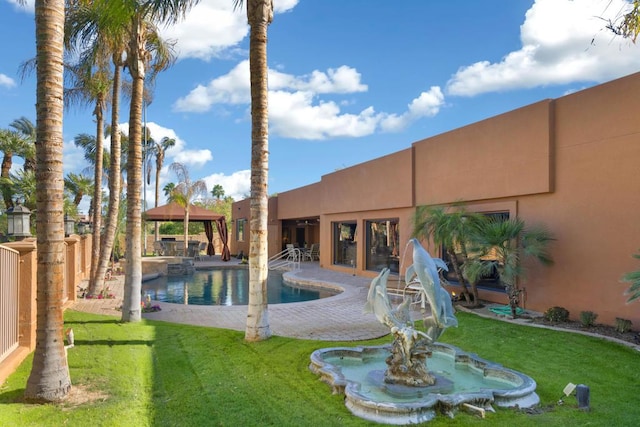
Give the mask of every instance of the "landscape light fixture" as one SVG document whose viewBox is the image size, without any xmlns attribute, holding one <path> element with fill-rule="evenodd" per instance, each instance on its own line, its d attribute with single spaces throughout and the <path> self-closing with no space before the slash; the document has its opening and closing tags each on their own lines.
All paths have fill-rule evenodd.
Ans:
<svg viewBox="0 0 640 427">
<path fill-rule="evenodd" d="M 64 227 L 65 237 L 69 237 L 70 235 L 74 233 L 75 221 L 71 216 L 65 215 L 64 220 Z"/>
<path fill-rule="evenodd" d="M 16 238 L 17 241 L 31 236 L 30 229 L 30 219 L 31 211 L 27 208 L 18 202 L 15 206 L 11 207 L 6 211 L 7 217 L 7 235 Z"/>
</svg>

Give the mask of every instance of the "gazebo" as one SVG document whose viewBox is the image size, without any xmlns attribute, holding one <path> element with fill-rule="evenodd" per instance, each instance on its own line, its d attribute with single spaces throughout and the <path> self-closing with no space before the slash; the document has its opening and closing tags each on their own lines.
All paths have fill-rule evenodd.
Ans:
<svg viewBox="0 0 640 427">
<path fill-rule="evenodd" d="M 222 241 L 223 247 L 221 257 L 223 261 L 230 261 L 230 251 L 228 245 L 228 231 L 225 217 L 202 207 L 191 204 L 189 207 L 189 222 L 203 222 L 205 231 L 208 241 L 206 253 L 210 256 L 215 255 L 215 250 L 213 244 L 213 233 L 212 222 L 215 222 L 218 233 Z M 147 210 L 144 214 L 144 221 L 178 221 L 183 222 L 185 218 L 185 211 L 184 207 L 174 202 Z"/>
</svg>

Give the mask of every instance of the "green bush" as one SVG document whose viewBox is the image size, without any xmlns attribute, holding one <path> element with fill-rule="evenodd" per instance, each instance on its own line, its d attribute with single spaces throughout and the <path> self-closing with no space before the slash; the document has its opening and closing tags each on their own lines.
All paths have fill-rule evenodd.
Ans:
<svg viewBox="0 0 640 427">
<path fill-rule="evenodd" d="M 584 327 L 589 327 L 594 326 L 598 315 L 595 313 L 591 311 L 581 311 L 580 314 L 580 318 L 581 322 Z"/>
<path fill-rule="evenodd" d="M 617 317 L 616 316 L 615 323 L 615 328 L 617 332 L 624 333 L 630 331 L 631 329 L 632 322 L 630 320 Z"/>
<path fill-rule="evenodd" d="M 551 322 L 564 322 L 568 321 L 569 317 L 569 311 L 563 307 L 555 306 L 548 309 L 544 314 L 545 319 Z"/>
</svg>

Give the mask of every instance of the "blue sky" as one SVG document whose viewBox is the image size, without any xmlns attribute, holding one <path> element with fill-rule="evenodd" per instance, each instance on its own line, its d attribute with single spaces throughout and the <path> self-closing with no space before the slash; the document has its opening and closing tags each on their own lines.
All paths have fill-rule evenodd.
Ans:
<svg viewBox="0 0 640 427">
<path fill-rule="evenodd" d="M 281 192 L 319 181 L 325 174 L 407 148 L 414 142 L 545 99 L 559 97 L 640 70 L 640 47 L 613 35 L 605 28 L 606 20 L 620 16 L 630 2 L 622 0 L 497 0 L 477 2 L 406 0 L 401 2 L 377 0 L 274 0 L 276 12 L 269 30 L 268 54 L 270 97 L 270 153 L 269 194 Z M 176 160 L 189 166 L 192 179 L 204 179 L 209 189 L 218 183 L 237 200 L 249 192 L 250 147 L 250 110 L 248 60 L 248 29 L 245 11 L 233 11 L 233 0 L 204 0 L 177 26 L 163 30 L 164 37 L 176 40 L 180 60 L 157 79 L 153 103 L 147 109 L 147 121 L 153 138 L 176 137 L 179 145 L 168 151 L 160 185 L 177 180 L 167 167 Z M 0 57 L 0 127 L 6 128 L 13 119 L 25 116 L 35 122 L 35 76 L 21 78 L 18 71 L 20 63 L 35 56 L 33 0 L 23 9 L 13 0 L 0 0 L 0 35 L 4 41 Z M 72 140 L 78 134 L 95 132 L 90 108 L 68 110 L 64 118 L 65 172 L 81 172 L 87 165 Z M 120 121 L 126 123 L 129 109 L 125 102 Z M 155 199 L 151 188 L 146 199 Z"/>
</svg>

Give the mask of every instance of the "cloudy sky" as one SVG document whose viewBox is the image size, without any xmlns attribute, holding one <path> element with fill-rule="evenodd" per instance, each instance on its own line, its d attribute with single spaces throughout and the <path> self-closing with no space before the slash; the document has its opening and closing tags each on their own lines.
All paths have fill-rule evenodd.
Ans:
<svg viewBox="0 0 640 427">
<path fill-rule="evenodd" d="M 410 147 L 410 143 L 548 98 L 560 97 L 640 70 L 640 47 L 617 37 L 606 29 L 607 22 L 620 16 L 630 2 L 621 0 L 501 0 L 478 2 L 359 0 L 274 0 L 276 9 L 268 41 L 270 153 L 269 194 L 277 193 L 319 181 L 322 175 Z M 237 200 L 249 193 L 250 145 L 250 106 L 248 56 L 248 29 L 245 11 L 234 11 L 232 0 L 201 0 L 181 24 L 162 30 L 165 38 L 175 40 L 179 61 L 157 79 L 153 101 L 147 108 L 147 123 L 154 140 L 169 136 L 177 139 L 177 146 L 168 151 L 160 187 L 177 179 L 167 168 L 172 161 L 188 164 L 192 179 L 204 179 L 209 189 L 218 183 Z M 15 0 L 0 0 L 0 33 L 4 42 L 0 59 L 0 127 L 6 128 L 14 119 L 24 116 L 35 122 L 35 77 L 20 78 L 19 65 L 35 55 L 33 1 L 20 8 Z M 74 135 L 95 132 L 90 109 L 73 108 L 64 118 L 65 172 L 80 172 L 87 166 L 80 151 L 73 144 Z M 147 199 L 153 201 L 152 184 Z M 128 117 L 126 105 L 122 117 Z"/>
</svg>

